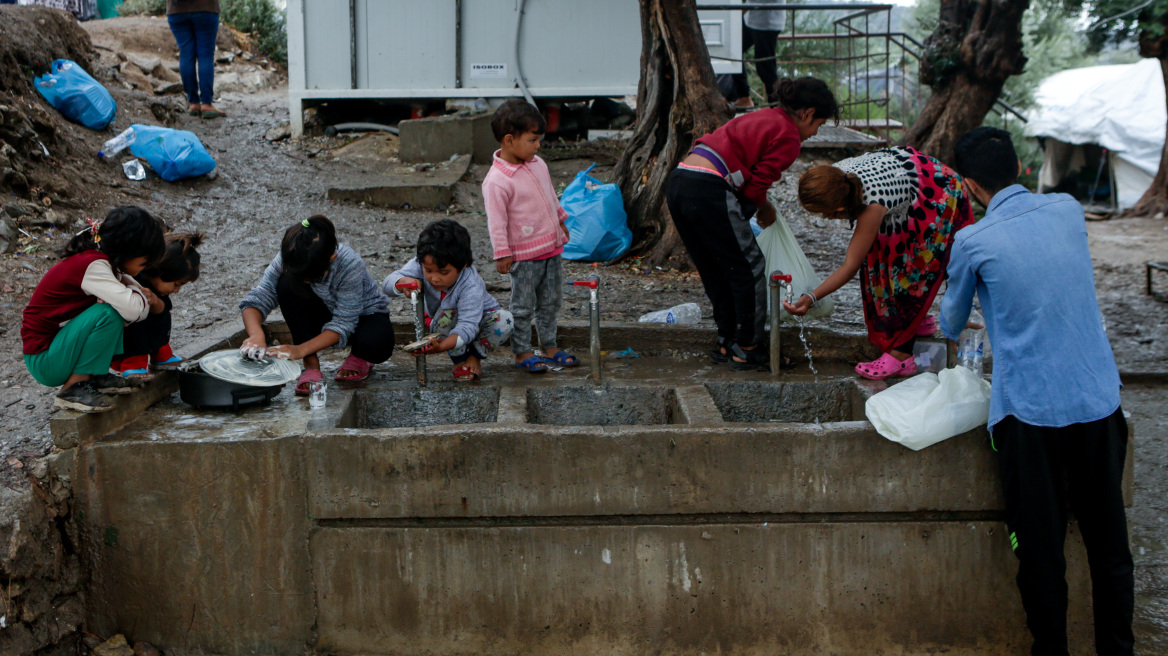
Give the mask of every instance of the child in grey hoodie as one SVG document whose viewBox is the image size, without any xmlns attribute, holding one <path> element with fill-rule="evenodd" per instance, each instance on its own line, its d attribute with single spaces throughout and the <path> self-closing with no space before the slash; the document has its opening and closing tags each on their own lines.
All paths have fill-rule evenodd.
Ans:
<svg viewBox="0 0 1168 656">
<path fill-rule="evenodd" d="M 513 318 L 487 291 L 483 280 L 474 268 L 469 233 L 464 227 L 449 218 L 429 223 L 420 234 L 415 258 L 385 279 L 381 290 L 390 297 L 407 295 L 409 289 L 421 287 L 424 299 L 427 328 L 432 332 L 430 343 L 412 352 L 415 356 L 435 353 L 448 352 L 454 365 L 453 376 L 456 381 L 477 381 L 481 374 L 481 362 L 489 352 L 506 342 L 513 330 Z"/>
</svg>

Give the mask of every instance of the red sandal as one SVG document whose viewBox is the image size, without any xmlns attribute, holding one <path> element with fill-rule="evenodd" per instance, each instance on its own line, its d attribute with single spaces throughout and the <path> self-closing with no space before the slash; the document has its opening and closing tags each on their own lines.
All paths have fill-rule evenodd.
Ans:
<svg viewBox="0 0 1168 656">
<path fill-rule="evenodd" d="M 452 373 L 453 377 L 456 382 L 477 382 L 480 378 L 480 374 L 476 373 L 471 369 L 464 365 L 459 365 L 454 368 Z"/>
<path fill-rule="evenodd" d="M 300 396 L 308 396 L 310 392 L 309 388 L 309 384 L 313 382 L 319 382 L 324 379 L 319 369 L 305 369 L 297 380 L 295 391 L 295 395 Z"/>
<path fill-rule="evenodd" d="M 373 364 L 361 358 L 349 354 L 338 369 L 334 379 L 339 382 L 356 382 L 364 380 L 370 375 Z M 349 377 L 342 377 L 340 373 L 346 371 L 354 372 L 358 375 Z"/>
<path fill-rule="evenodd" d="M 887 352 L 876 360 L 858 364 L 854 370 L 862 377 L 873 380 L 882 380 L 892 377 L 905 377 L 917 374 L 917 369 L 914 358 L 910 356 L 903 361 L 899 360 Z"/>
</svg>

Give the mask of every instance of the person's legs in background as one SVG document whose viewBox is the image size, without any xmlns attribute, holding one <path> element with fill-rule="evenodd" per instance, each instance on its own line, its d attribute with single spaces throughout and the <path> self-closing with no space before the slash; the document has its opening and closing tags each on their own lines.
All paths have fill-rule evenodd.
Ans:
<svg viewBox="0 0 1168 656">
<path fill-rule="evenodd" d="M 195 36 L 195 47 L 197 59 L 199 95 L 201 102 L 201 109 L 203 118 L 215 118 L 225 115 L 213 106 L 214 76 L 214 59 L 219 22 L 219 14 L 212 12 L 195 12 L 190 14 Z"/>
<path fill-rule="evenodd" d="M 189 110 L 192 115 L 198 115 L 200 108 L 200 92 L 197 73 L 195 30 L 190 18 L 193 14 L 175 14 L 168 16 L 168 22 L 179 49 L 179 58 L 180 74 L 189 104 Z"/>
<path fill-rule="evenodd" d="M 754 49 L 755 68 L 764 88 L 765 96 L 769 104 L 774 104 L 777 100 L 775 87 L 778 80 L 778 71 L 777 62 L 775 58 L 777 41 L 780 32 L 765 30 L 755 30 L 744 27 L 744 42 L 746 33 L 750 33 Z"/>
</svg>

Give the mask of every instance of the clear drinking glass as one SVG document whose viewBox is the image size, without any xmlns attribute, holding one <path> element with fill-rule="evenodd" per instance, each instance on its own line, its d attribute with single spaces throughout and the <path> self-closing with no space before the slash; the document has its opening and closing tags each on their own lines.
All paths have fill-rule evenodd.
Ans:
<svg viewBox="0 0 1168 656">
<path fill-rule="evenodd" d="M 327 398 L 327 384 L 323 381 L 309 382 L 309 405 L 311 409 L 317 409 L 325 407 Z"/>
</svg>

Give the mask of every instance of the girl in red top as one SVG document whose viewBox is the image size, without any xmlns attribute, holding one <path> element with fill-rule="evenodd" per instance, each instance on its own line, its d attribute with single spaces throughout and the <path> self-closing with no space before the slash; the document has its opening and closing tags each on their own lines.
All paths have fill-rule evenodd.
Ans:
<svg viewBox="0 0 1168 656">
<path fill-rule="evenodd" d="M 814 136 L 827 119 L 838 119 L 838 105 L 829 87 L 817 78 L 781 79 L 775 89 L 780 105 L 738 116 L 711 133 L 701 137 L 668 180 L 667 203 L 677 231 L 700 274 L 718 326 L 717 344 L 711 355 L 716 363 L 731 361 L 736 369 L 766 368 L 769 358 L 764 343 L 767 300 L 765 261 L 748 222 L 757 211 L 758 223 L 765 228 L 775 221 L 775 210 L 766 197 L 769 188 L 799 156 L 802 141 Z"/>
<path fill-rule="evenodd" d="M 46 386 L 62 386 L 54 401 L 55 406 L 86 412 L 102 412 L 112 409 L 112 401 L 104 394 L 132 392 L 132 383 L 126 379 L 109 373 L 112 357 L 122 352 L 123 326 L 164 310 L 164 302 L 148 289 L 142 288 L 131 278 L 161 259 L 164 252 L 164 224 L 141 208 L 128 206 L 113 209 L 103 221 L 73 238 L 64 251 L 64 259 L 52 267 L 40 281 L 23 313 L 21 333 L 25 363 L 35 380 Z"/>
</svg>

